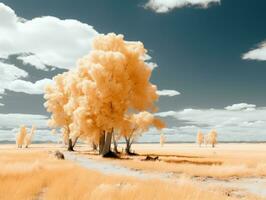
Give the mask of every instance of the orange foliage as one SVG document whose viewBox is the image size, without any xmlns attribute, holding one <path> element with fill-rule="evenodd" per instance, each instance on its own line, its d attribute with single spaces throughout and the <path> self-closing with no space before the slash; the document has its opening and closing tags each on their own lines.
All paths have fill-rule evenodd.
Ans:
<svg viewBox="0 0 266 200">
<path fill-rule="evenodd" d="M 123 129 L 128 122 L 127 118 L 129 111 L 133 113 L 129 115 L 134 116 L 134 112 L 139 112 L 140 118 L 135 118 L 142 121 L 137 123 L 140 131 L 147 131 L 148 125 L 152 124 L 158 128 L 164 127 L 164 124 L 147 112 L 140 112 L 147 110 L 154 111 L 156 108 L 154 103 L 158 98 L 156 86 L 149 82 L 152 70 L 145 61 L 147 51 L 141 42 L 129 42 L 125 41 L 123 35 L 118 35 L 111 33 L 106 35 L 97 35 L 93 41 L 92 48 L 90 53 L 79 60 L 75 69 L 69 71 L 54 77 L 54 85 L 47 86 L 45 97 L 46 101 L 45 105 L 48 111 L 52 113 L 50 122 L 50 126 L 57 127 L 69 126 L 70 137 L 79 137 L 85 140 L 91 139 L 97 142 L 102 131 L 108 132 L 115 130 Z"/>
</svg>

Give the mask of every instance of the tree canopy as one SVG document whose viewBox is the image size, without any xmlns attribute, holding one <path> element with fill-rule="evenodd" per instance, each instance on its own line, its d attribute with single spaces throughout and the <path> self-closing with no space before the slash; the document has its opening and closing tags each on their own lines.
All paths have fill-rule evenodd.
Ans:
<svg viewBox="0 0 266 200">
<path fill-rule="evenodd" d="M 147 124 L 159 127 L 163 126 L 160 120 L 155 118 L 151 113 L 156 110 L 155 102 L 158 100 L 157 87 L 150 82 L 152 70 L 147 63 L 145 59 L 147 56 L 147 51 L 141 42 L 131 42 L 125 41 L 123 35 L 118 35 L 112 33 L 105 35 L 99 35 L 94 38 L 92 45 L 92 49 L 89 54 L 78 60 L 76 68 L 54 77 L 54 83 L 46 88 L 45 95 L 46 102 L 45 105 L 48 111 L 52 113 L 49 124 L 53 127 L 66 127 L 69 131 L 69 138 L 83 138 L 87 140 L 89 138 L 99 143 L 101 137 L 105 137 L 106 141 L 111 139 L 105 135 L 112 134 L 114 130 L 122 130 L 128 122 L 128 118 L 133 118 L 134 123 L 138 124 L 138 129 L 143 131 L 147 129 Z M 128 128 L 132 127 L 133 121 L 129 120 L 131 124 Z M 124 135 L 131 131 L 123 131 Z M 137 117 L 145 114 L 145 117 Z M 108 144 L 109 146 L 109 141 L 103 142 Z M 111 147 L 107 147 L 108 152 Z"/>
</svg>

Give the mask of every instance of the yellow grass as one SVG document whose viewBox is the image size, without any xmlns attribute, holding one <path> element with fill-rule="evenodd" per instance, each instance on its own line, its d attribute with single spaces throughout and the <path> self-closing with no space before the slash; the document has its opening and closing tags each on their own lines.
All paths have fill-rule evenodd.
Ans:
<svg viewBox="0 0 266 200">
<path fill-rule="evenodd" d="M 198 147 L 197 144 L 168 144 L 163 147 L 156 144 L 137 144 L 132 147 L 136 152 L 142 156 L 123 156 L 123 158 L 129 158 L 131 159 L 117 160 L 107 160 L 109 162 L 120 165 L 139 170 L 162 172 L 173 172 L 177 175 L 198 176 L 211 177 L 224 179 L 234 177 L 255 177 L 266 176 L 266 144 L 219 144 L 216 148 L 206 147 Z M 155 162 L 151 161 L 142 161 L 145 157 L 145 155 L 159 156 L 160 160 Z M 99 159 L 97 156 L 88 155 L 92 158 Z M 106 163 L 106 160 L 101 159 Z"/>
<path fill-rule="evenodd" d="M 105 175 L 98 172 L 87 170 L 69 161 L 63 161 L 57 160 L 46 150 L 39 151 L 33 148 L 25 150 L 0 150 L 0 200 L 12 200 L 10 199 L 23 200 L 28 199 L 67 200 L 110 199 L 120 200 L 124 199 L 128 200 L 139 199 L 173 199 L 196 200 L 218 200 L 233 199 L 218 191 L 213 192 L 202 189 L 185 180 L 177 184 L 173 183 L 156 180 L 139 180 L 134 178 L 110 175 Z"/>
</svg>

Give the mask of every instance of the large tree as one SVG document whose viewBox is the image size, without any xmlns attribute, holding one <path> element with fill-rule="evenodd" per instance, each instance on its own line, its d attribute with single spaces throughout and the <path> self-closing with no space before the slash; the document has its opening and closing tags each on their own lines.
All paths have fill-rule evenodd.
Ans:
<svg viewBox="0 0 266 200">
<path fill-rule="evenodd" d="M 61 97 L 61 95 L 55 95 L 54 99 L 60 98 L 66 100 L 63 106 L 59 105 L 60 111 L 70 119 L 68 126 L 72 137 L 91 138 L 99 145 L 99 152 L 104 156 L 108 155 L 111 151 L 110 147 L 114 130 L 119 130 L 122 126 L 125 116 L 129 113 L 135 113 L 146 110 L 155 111 L 154 103 L 158 98 L 156 86 L 149 82 L 152 70 L 145 61 L 147 51 L 141 42 L 128 42 L 124 40 L 123 35 L 118 35 L 111 33 L 107 35 L 99 35 L 94 38 L 92 45 L 92 49 L 88 55 L 79 60 L 75 69 L 67 72 L 67 76 L 63 77 L 64 87 L 65 94 Z M 53 113 L 51 119 L 55 119 L 54 112 L 58 113 L 56 108 L 49 110 Z M 50 107 L 57 106 L 58 102 L 57 103 Z"/>
</svg>

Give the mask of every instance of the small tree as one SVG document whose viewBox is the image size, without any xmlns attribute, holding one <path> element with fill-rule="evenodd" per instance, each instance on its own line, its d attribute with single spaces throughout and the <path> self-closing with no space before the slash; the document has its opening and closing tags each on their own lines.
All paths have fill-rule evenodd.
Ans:
<svg viewBox="0 0 266 200">
<path fill-rule="evenodd" d="M 160 135 L 160 143 L 161 147 L 164 146 L 165 140 L 165 136 L 162 132 Z"/>
<path fill-rule="evenodd" d="M 161 129 L 165 127 L 165 125 L 161 120 L 154 117 L 151 113 L 145 111 L 137 114 L 134 114 L 127 117 L 124 121 L 124 125 L 122 129 L 121 128 L 121 133 L 124 137 L 126 142 L 126 148 L 125 150 L 128 155 L 132 154 L 131 149 L 131 147 L 134 141 L 143 133 L 148 130 L 150 126 L 154 126 L 158 129 Z"/>
<path fill-rule="evenodd" d="M 197 143 L 199 144 L 200 148 L 201 146 L 204 142 L 204 136 L 202 132 L 200 131 L 198 131 L 197 136 Z"/>
<path fill-rule="evenodd" d="M 36 128 L 35 126 L 32 126 L 30 133 L 29 133 L 25 136 L 24 145 L 25 143 L 25 148 L 28 148 L 31 143 L 33 137 L 35 132 Z"/>
<path fill-rule="evenodd" d="M 20 129 L 16 136 L 16 143 L 18 148 L 22 148 L 22 146 L 24 142 L 24 140 L 27 134 L 27 130 L 25 126 L 23 124 L 22 126 L 21 124 Z"/>
<path fill-rule="evenodd" d="M 217 144 L 217 134 L 216 130 L 213 129 L 213 131 L 212 129 L 208 135 L 208 138 L 209 142 L 212 146 L 214 149 L 216 142 Z"/>
</svg>

